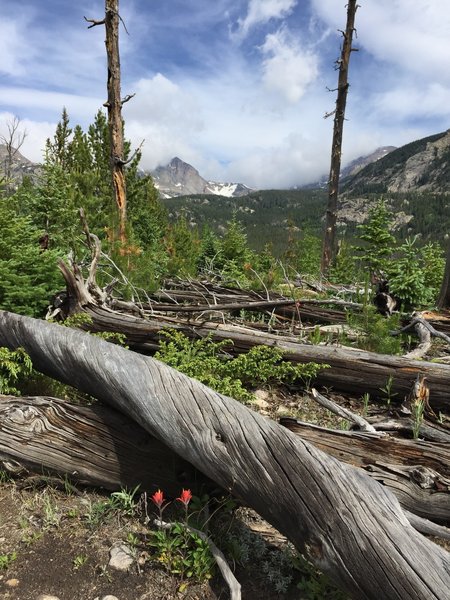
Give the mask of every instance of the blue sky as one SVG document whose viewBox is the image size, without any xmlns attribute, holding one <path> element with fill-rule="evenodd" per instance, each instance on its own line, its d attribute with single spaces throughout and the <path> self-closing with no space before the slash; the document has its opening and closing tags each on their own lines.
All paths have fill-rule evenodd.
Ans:
<svg viewBox="0 0 450 600">
<path fill-rule="evenodd" d="M 194 165 L 205 178 L 223 181 L 239 181 L 256 188 L 287 187 L 313 181 L 328 171 L 333 119 L 323 119 L 324 113 L 334 110 L 335 94 L 326 90 L 336 87 L 337 75 L 333 65 L 340 52 L 341 36 L 338 30 L 345 28 L 346 13 L 345 0 L 120 0 L 120 10 L 129 34 L 121 29 L 122 94 L 137 93 L 124 107 L 127 137 L 137 146 L 143 139 L 143 167 L 151 169 L 177 156 Z M 344 136 L 343 163 L 383 145 L 399 145 L 450 128 L 450 0 L 361 0 L 356 17 L 357 37 L 350 67 L 350 86 Z M 14 114 L 20 117 L 28 133 L 22 153 L 39 162 L 46 137 L 53 134 L 63 106 L 67 108 L 72 124 L 88 125 L 106 98 L 106 76 L 103 26 L 88 29 L 83 17 L 102 19 L 105 2 L 94 0 L 1 0 L 2 18 L 0 25 L 0 133 Z"/>
</svg>

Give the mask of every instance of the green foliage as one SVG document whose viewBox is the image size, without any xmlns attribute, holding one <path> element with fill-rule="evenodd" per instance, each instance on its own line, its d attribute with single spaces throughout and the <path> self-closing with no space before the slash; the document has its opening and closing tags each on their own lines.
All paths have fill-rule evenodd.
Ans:
<svg viewBox="0 0 450 600">
<path fill-rule="evenodd" d="M 21 377 L 25 377 L 31 373 L 32 369 L 32 363 L 30 358 L 26 352 L 20 348 L 14 351 L 9 350 L 0 346 L 0 394 L 20 395 L 20 391 L 14 385 Z"/>
<path fill-rule="evenodd" d="M 178 575 L 182 580 L 189 579 L 198 582 L 203 582 L 211 579 L 214 573 L 215 561 L 211 553 L 208 543 L 182 523 L 178 522 L 170 524 L 170 528 L 152 531 L 149 544 L 154 550 L 156 559 L 168 572 Z"/>
<path fill-rule="evenodd" d="M 11 563 L 15 561 L 17 557 L 17 553 L 15 551 L 8 553 L 4 554 L 0 554 L 0 570 L 6 570 L 11 564 Z"/>
<path fill-rule="evenodd" d="M 313 363 L 294 365 L 284 359 L 284 353 L 278 348 L 263 346 L 256 346 L 247 353 L 233 358 L 223 352 L 224 347 L 228 346 L 233 342 L 226 340 L 215 344 L 209 337 L 193 341 L 189 340 L 184 334 L 171 330 L 164 331 L 167 340 L 162 341 L 155 357 L 189 376 L 197 379 L 210 387 L 223 394 L 245 402 L 254 398 L 248 390 L 260 385 L 265 385 L 273 383 L 282 383 L 286 384 L 301 381 L 306 384 L 322 369 L 327 367 Z"/>
<path fill-rule="evenodd" d="M 130 490 L 124 489 L 111 493 L 111 499 L 110 501 L 112 509 L 119 511 L 128 516 L 131 516 L 135 514 L 137 503 L 136 496 L 139 490 L 140 484 L 138 484 L 134 489 Z"/>
<path fill-rule="evenodd" d="M 59 289 L 62 284 L 62 279 L 57 267 L 58 254 L 53 251 L 42 252 L 39 246 L 40 233 L 32 224 L 29 217 L 18 216 L 8 199 L 0 197 L 0 229 L 2 233 L 0 237 L 0 308 L 6 310 L 40 318 L 48 304 L 49 297 Z"/>
<path fill-rule="evenodd" d="M 358 270 L 354 255 L 354 248 L 344 239 L 340 241 L 336 261 L 330 270 L 329 277 L 330 281 L 341 284 L 346 284 L 354 282 L 357 278 Z"/>
<path fill-rule="evenodd" d="M 396 241 L 391 232 L 393 220 L 393 217 L 386 204 L 382 199 L 375 206 L 370 209 L 368 218 L 366 222 L 357 228 L 360 232 L 359 239 L 364 242 L 364 246 L 356 247 L 355 250 L 360 253 L 360 257 L 364 266 L 368 268 L 371 273 L 378 273 L 385 270 L 387 259 L 390 258 L 395 249 Z"/>
<path fill-rule="evenodd" d="M 379 353 L 397 355 L 402 353 L 401 337 L 397 336 L 392 336 L 392 331 L 398 328 L 400 323 L 400 319 L 399 315 L 393 315 L 388 319 L 376 311 L 375 307 L 366 302 L 361 313 L 355 313 L 351 312 L 347 313 L 347 320 L 350 327 L 359 333 L 356 347 L 366 350 Z"/>
<path fill-rule="evenodd" d="M 361 264 L 367 268 L 371 274 L 383 274 L 389 284 L 390 293 L 400 299 L 404 309 L 410 310 L 433 302 L 437 295 L 443 277 L 445 262 L 442 248 L 435 242 L 418 247 L 418 237 L 406 238 L 401 246 L 389 230 L 392 226 L 393 216 L 386 206 L 385 202 L 381 201 L 370 211 L 368 221 L 359 227 L 360 232 L 360 240 L 364 242 L 364 246 L 356 247 Z"/>
<path fill-rule="evenodd" d="M 431 300 L 429 292 L 425 286 L 425 272 L 422 266 L 419 254 L 416 247 L 416 240 L 407 239 L 404 243 L 398 250 L 398 257 L 387 266 L 388 277 L 390 292 L 402 300 L 403 306 L 407 309 L 413 309 L 425 304 Z"/>
<path fill-rule="evenodd" d="M 301 574 L 300 582 L 296 585 L 301 592 L 301 597 L 307 600 L 346 600 L 347 596 L 333 585 L 328 578 L 328 577 L 319 571 L 301 555 L 297 553 L 293 556 L 293 560 L 295 567 Z"/>
<path fill-rule="evenodd" d="M 421 267 L 424 273 L 424 285 L 429 294 L 428 300 L 433 300 L 437 295 L 443 280 L 445 267 L 445 261 L 443 248 L 437 242 L 431 242 L 420 248 Z"/>
</svg>

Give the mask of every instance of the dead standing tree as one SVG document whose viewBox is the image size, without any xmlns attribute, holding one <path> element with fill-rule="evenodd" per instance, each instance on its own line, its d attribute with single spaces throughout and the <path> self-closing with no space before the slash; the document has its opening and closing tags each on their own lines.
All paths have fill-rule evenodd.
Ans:
<svg viewBox="0 0 450 600">
<path fill-rule="evenodd" d="M 125 174 L 124 167 L 126 163 L 124 156 L 124 140 L 122 114 L 122 107 L 133 95 L 128 95 L 121 100 L 121 76 L 119 46 L 119 23 L 121 19 L 119 13 L 119 0 L 105 0 L 105 18 L 101 20 L 89 19 L 84 19 L 92 24 L 88 28 L 105 24 L 106 36 L 105 43 L 106 47 L 108 72 L 107 83 L 108 100 L 105 104 L 108 112 L 108 121 L 110 140 L 110 159 L 113 190 L 119 218 L 119 238 L 123 247 L 126 242 L 127 204 Z"/>
<path fill-rule="evenodd" d="M 446 261 L 444 276 L 441 287 L 439 295 L 437 302 L 437 307 L 440 309 L 450 309 L 450 242 L 448 242 Z"/>
<path fill-rule="evenodd" d="M 68 328 L 0 311 L 0 345 L 10 348 L 24 347 L 38 370 L 81 389 L 114 406 L 137 421 L 150 433 L 222 487 L 242 499 L 285 535 L 319 568 L 329 574 L 336 583 L 358 600 L 385 598 L 391 600 L 439 600 L 446 596 L 450 583 L 450 569 L 447 552 L 414 530 L 393 495 L 361 471 L 348 466 L 318 450 L 283 427 L 252 411 L 240 403 L 215 392 L 198 382 L 151 358 L 139 355 L 105 341 Z"/>
<path fill-rule="evenodd" d="M 6 184 L 7 191 L 9 192 L 13 191 L 13 186 L 11 186 L 12 168 L 15 156 L 17 155 L 27 136 L 26 130 L 21 130 L 21 119 L 15 115 L 14 117 L 5 123 L 5 133 L 0 135 L 0 144 L 5 145 L 6 154 L 4 164 L 4 177 Z"/>
<path fill-rule="evenodd" d="M 352 47 L 356 11 L 358 7 L 356 0 L 349 0 L 347 7 L 347 23 L 345 32 L 342 32 L 343 42 L 340 59 L 336 62 L 339 67 L 339 74 L 337 92 L 336 107 L 333 112 L 324 116 L 327 117 L 334 113 L 334 119 L 331 161 L 328 188 L 328 202 L 326 214 L 321 266 L 322 274 L 326 274 L 336 257 L 336 235 L 337 207 L 341 161 L 341 154 L 343 131 L 348 88 L 348 71 L 351 52 L 358 50 Z"/>
</svg>

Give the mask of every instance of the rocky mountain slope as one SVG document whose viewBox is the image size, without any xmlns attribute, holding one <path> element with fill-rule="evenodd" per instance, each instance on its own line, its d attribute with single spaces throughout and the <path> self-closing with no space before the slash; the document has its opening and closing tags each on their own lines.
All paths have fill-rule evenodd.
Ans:
<svg viewBox="0 0 450 600">
<path fill-rule="evenodd" d="M 163 198 L 167 198 L 193 194 L 211 194 L 229 197 L 237 197 L 245 195 L 249 193 L 251 189 L 240 183 L 219 183 L 205 180 L 194 167 L 183 161 L 178 157 L 174 157 L 167 166 L 160 166 L 150 173 L 158 190 Z"/>
<path fill-rule="evenodd" d="M 20 184 L 25 176 L 31 177 L 33 180 L 39 173 L 41 168 L 39 164 L 34 163 L 26 158 L 18 151 L 14 151 L 13 154 L 10 169 L 9 168 L 9 158 L 7 149 L 5 145 L 0 144 L 0 180 L 5 177 L 9 169 L 10 171 L 13 187 Z"/>
<path fill-rule="evenodd" d="M 378 160 L 369 164 L 357 172 L 343 180 L 343 191 L 348 194 L 400 192 L 448 192 L 450 180 L 450 130 L 415 141 L 394 150 Z"/>
</svg>

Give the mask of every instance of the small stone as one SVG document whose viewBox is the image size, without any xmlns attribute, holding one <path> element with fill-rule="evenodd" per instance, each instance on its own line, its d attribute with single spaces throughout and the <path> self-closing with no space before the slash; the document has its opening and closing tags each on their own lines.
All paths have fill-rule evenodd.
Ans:
<svg viewBox="0 0 450 600">
<path fill-rule="evenodd" d="M 128 545 L 119 543 L 113 546 L 110 550 L 110 557 L 109 566 L 117 570 L 123 571 L 127 571 L 134 562 L 134 557 L 132 549 Z"/>
<path fill-rule="evenodd" d="M 6 585 L 10 587 L 17 587 L 19 584 L 19 580 L 14 578 L 13 578 L 6 581 L 5 582 Z"/>
<path fill-rule="evenodd" d="M 119 599 L 115 596 L 111 595 L 106 595 L 101 598 L 101 600 L 117 600 Z"/>
<path fill-rule="evenodd" d="M 60 600 L 59 598 L 53 595 L 44 594 L 40 594 L 36 600 Z"/>
</svg>

